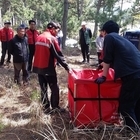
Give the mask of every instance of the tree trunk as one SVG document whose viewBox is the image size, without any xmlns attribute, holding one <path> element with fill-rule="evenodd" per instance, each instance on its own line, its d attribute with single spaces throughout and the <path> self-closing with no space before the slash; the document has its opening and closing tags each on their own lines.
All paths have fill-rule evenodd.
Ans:
<svg viewBox="0 0 140 140">
<path fill-rule="evenodd" d="M 123 2 L 124 4 L 123 0 L 121 0 L 120 12 L 119 15 L 120 13 L 119 19 L 120 17 L 119 21 L 119 25 L 121 25 L 121 18 L 122 20 L 121 16 L 122 14 Z"/>
<path fill-rule="evenodd" d="M 68 7 L 69 5 L 68 0 L 64 0 L 64 6 L 63 15 L 62 28 L 63 33 L 62 46 L 63 50 L 65 48 L 65 44 L 67 33 L 67 25 L 68 11 Z"/>
<path fill-rule="evenodd" d="M 83 12 L 83 10 L 84 0 L 77 0 L 77 10 L 78 20 L 79 20 Z"/>
<path fill-rule="evenodd" d="M 3 25 L 2 20 L 2 15 L 1 10 L 2 8 L 0 6 L 0 29 Z"/>
<path fill-rule="evenodd" d="M 97 29 L 98 25 L 98 20 L 99 22 L 98 18 L 99 12 L 102 5 L 102 1 L 104 0 L 98 0 L 96 5 L 97 9 L 96 10 L 96 14 L 94 15 L 97 15 L 97 18 L 95 18 L 95 22 L 94 29 L 93 36 L 94 38 L 97 34 L 97 31 L 98 27 Z"/>
</svg>

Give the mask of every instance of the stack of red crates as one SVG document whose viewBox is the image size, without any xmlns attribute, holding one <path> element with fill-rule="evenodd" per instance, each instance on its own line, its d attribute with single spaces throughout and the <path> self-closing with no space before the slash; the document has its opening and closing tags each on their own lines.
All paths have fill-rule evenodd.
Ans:
<svg viewBox="0 0 140 140">
<path fill-rule="evenodd" d="M 113 69 L 109 69 L 109 71 L 106 82 L 102 84 L 96 84 L 94 81 L 96 78 L 102 75 L 102 71 L 100 71 L 89 69 L 84 69 L 80 70 L 73 70 L 69 73 L 68 82 L 68 90 L 69 88 L 68 95 L 68 99 L 70 115 L 75 127 L 95 126 L 96 125 L 101 121 L 108 124 L 118 123 L 118 120 L 114 120 L 113 121 L 112 116 L 118 112 L 118 101 L 120 90 L 121 85 L 121 81 L 119 80 L 114 81 L 114 73 Z"/>
</svg>

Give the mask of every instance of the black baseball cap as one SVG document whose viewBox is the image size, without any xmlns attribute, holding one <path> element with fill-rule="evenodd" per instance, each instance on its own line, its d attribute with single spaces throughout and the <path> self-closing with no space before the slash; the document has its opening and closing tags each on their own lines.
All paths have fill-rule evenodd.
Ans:
<svg viewBox="0 0 140 140">
<path fill-rule="evenodd" d="M 106 31 L 108 34 L 112 32 L 120 33 L 119 32 L 119 25 L 115 22 L 112 20 L 108 20 L 110 21 L 105 22 L 101 29 L 102 31 Z"/>
<path fill-rule="evenodd" d="M 24 24 L 22 24 L 17 27 L 17 31 L 21 29 L 25 29 L 26 28 Z"/>
<path fill-rule="evenodd" d="M 5 20 L 4 25 L 7 24 L 9 24 L 10 26 L 11 22 L 10 21 L 6 21 Z"/>
<path fill-rule="evenodd" d="M 20 26 L 24 27 L 26 29 L 29 27 L 25 24 L 21 24 Z"/>
<path fill-rule="evenodd" d="M 49 22 L 47 25 L 48 30 L 49 29 L 54 28 L 56 29 L 59 28 L 57 23 L 53 22 Z"/>
</svg>

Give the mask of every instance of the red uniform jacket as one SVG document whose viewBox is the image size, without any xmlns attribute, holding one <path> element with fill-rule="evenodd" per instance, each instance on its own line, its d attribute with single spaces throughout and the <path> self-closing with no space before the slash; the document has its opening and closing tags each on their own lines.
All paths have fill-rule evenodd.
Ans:
<svg viewBox="0 0 140 140">
<path fill-rule="evenodd" d="M 1 29 L 0 32 L 0 41 L 3 42 L 10 41 L 14 36 L 14 31 L 10 28 L 5 28 L 5 27 Z"/>
<path fill-rule="evenodd" d="M 58 62 L 67 70 L 68 70 L 68 66 L 66 62 L 65 61 L 64 57 L 61 52 L 58 43 L 57 39 L 53 36 L 51 34 L 48 29 L 47 31 L 46 29 L 46 31 L 37 37 L 36 43 L 35 47 L 36 47 L 35 51 L 33 67 L 33 72 L 44 75 L 56 75 L 55 66 L 55 62 L 56 58 Z"/>
<path fill-rule="evenodd" d="M 26 34 L 28 38 L 28 44 L 35 44 L 36 40 L 37 36 L 38 38 L 39 32 L 37 30 L 33 30 L 29 29 L 26 31 Z"/>
</svg>

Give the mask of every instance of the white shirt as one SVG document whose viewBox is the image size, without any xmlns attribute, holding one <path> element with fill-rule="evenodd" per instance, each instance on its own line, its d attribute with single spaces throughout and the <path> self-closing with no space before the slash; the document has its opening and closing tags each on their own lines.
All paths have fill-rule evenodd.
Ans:
<svg viewBox="0 0 140 140">
<path fill-rule="evenodd" d="M 97 52 L 101 52 L 103 49 L 104 39 L 105 38 L 100 36 L 96 38 L 96 43 L 95 41 L 96 45 Z"/>
<path fill-rule="evenodd" d="M 63 37 L 63 33 L 61 29 L 59 32 L 58 30 L 57 37 L 58 38 L 62 38 Z"/>
</svg>

